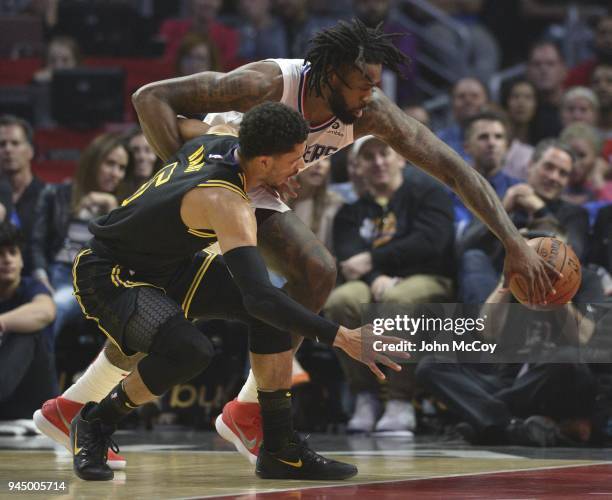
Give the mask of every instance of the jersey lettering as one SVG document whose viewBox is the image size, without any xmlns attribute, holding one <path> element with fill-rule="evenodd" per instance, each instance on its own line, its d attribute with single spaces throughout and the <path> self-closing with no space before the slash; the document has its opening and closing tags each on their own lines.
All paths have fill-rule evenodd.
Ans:
<svg viewBox="0 0 612 500">
<path fill-rule="evenodd" d="M 175 169 L 179 162 L 174 162 L 160 169 L 158 173 L 148 181 L 139 187 L 131 196 L 127 198 L 122 202 L 122 206 L 125 206 L 142 195 L 153 183 L 157 187 L 169 181 Z"/>
<path fill-rule="evenodd" d="M 322 158 L 329 156 L 339 149 L 334 146 L 327 146 L 319 144 L 314 144 L 309 146 L 308 147 L 304 155 L 304 160 L 306 164 L 317 161 Z"/>
</svg>

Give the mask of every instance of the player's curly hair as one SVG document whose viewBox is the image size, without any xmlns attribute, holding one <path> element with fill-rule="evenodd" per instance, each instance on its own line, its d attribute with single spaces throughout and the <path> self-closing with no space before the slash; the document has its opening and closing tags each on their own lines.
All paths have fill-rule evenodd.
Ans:
<svg viewBox="0 0 612 500">
<path fill-rule="evenodd" d="M 240 153 L 246 160 L 257 156 L 283 154 L 289 152 L 298 144 L 306 141 L 309 131 L 309 125 L 300 113 L 278 102 L 266 102 L 256 106 L 244 114 L 240 126 L 239 135 Z"/>
<path fill-rule="evenodd" d="M 329 84 L 330 68 L 339 68 L 343 65 L 356 65 L 359 69 L 365 64 L 383 64 L 393 71 L 401 75 L 400 65 L 408 65 L 411 59 L 392 44 L 393 38 L 406 34 L 385 34 L 382 30 L 382 22 L 374 28 L 370 28 L 356 18 L 350 22 L 340 21 L 332 27 L 320 31 L 310 40 L 309 47 L 305 58 L 311 65 L 310 76 L 308 80 L 308 90 L 314 90 L 317 96 L 322 95 L 322 87 Z"/>
</svg>

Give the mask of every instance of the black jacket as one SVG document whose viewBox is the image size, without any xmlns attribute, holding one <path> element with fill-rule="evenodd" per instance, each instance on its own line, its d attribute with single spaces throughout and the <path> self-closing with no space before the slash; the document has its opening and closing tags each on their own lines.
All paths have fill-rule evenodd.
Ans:
<svg viewBox="0 0 612 500">
<path fill-rule="evenodd" d="M 416 274 L 433 274 L 452 277 L 453 273 L 452 251 L 454 240 L 453 211 L 451 198 L 441 184 L 416 168 L 407 166 L 404 172 L 404 181 L 389 201 L 386 210 L 369 195 L 341 208 L 334 219 L 333 232 L 334 250 L 340 262 L 363 251 L 371 251 L 373 270 L 361 279 L 369 284 L 380 275 L 404 277 Z"/>
<path fill-rule="evenodd" d="M 68 182 L 60 184 L 48 184 L 41 193 L 35 210 L 36 215 L 32 233 L 31 253 L 33 270 L 47 270 L 49 264 L 53 261 L 56 254 L 61 248 L 66 237 L 71 215 L 71 204 L 72 182 Z"/>
</svg>

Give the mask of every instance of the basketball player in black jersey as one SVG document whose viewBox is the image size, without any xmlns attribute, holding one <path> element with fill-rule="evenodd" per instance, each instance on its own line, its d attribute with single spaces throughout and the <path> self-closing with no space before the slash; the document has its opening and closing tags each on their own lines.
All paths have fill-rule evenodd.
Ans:
<svg viewBox="0 0 612 500">
<path fill-rule="evenodd" d="M 239 137 L 210 134 L 188 141 L 153 178 L 123 202 L 122 206 L 89 224 L 94 239 L 76 257 L 73 268 L 75 294 L 85 315 L 96 322 L 112 343 L 125 354 L 147 353 L 135 370 L 98 403 L 88 402 L 72 422 L 70 432 L 76 475 L 87 480 L 112 480 L 113 473 L 106 463 L 107 447 L 116 448 L 110 436 L 119 420 L 139 406 L 158 397 L 174 385 L 188 380 L 207 367 L 213 352 L 211 344 L 188 319 L 210 317 L 241 319 L 250 325 L 249 343 L 252 367 L 258 383 L 264 434 L 255 472 L 262 478 L 293 479 L 345 479 L 358 473 L 355 466 L 323 458 L 308 448 L 292 430 L 290 385 L 292 352 L 290 333 L 305 336 L 339 348 L 374 368 L 377 361 L 397 370 L 401 367 L 386 357 L 375 353 L 363 342 L 361 330 L 349 330 L 315 315 L 271 285 L 262 259 L 257 250 L 256 222 L 246 192 L 261 183 L 275 185 L 294 175 L 301 167 L 308 127 L 301 114 L 279 103 L 264 103 L 245 114 Z M 218 240 L 223 256 L 199 250 Z M 382 337 L 385 343 L 396 339 Z"/>
</svg>

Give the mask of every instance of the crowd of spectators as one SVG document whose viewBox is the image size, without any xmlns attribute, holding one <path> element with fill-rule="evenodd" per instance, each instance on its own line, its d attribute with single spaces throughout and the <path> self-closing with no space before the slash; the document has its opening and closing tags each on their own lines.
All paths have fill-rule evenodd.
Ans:
<svg viewBox="0 0 612 500">
<path fill-rule="evenodd" d="M 0 16 L 28 15 L 43 26 L 45 44 L 12 50 L 4 62 L 18 64 L 23 54 L 38 62 L 22 86 L 35 94 L 34 111 L 0 101 L 0 420 L 22 419 L 78 377 L 99 350 L 105 338 L 83 317 L 72 292 L 71 261 L 89 237 L 87 221 L 116 207 L 162 166 L 126 104 L 123 121 L 70 130 L 57 120 L 53 91 L 54 75 L 101 64 L 127 67 L 126 59 L 144 56 L 161 68 L 160 78 L 231 69 L 262 58 L 302 58 L 309 38 L 319 30 L 356 15 L 370 27 L 381 23 L 386 33 L 407 33 L 409 20 L 420 22 L 420 14 L 404 4 L 387 0 L 350 0 L 327 2 L 301 0 L 187 0 L 176 2 L 126 0 L 113 2 L 139 22 L 130 30 L 102 15 L 104 2 L 26 1 L 2 3 Z M 521 0 L 506 2 L 498 13 L 487 0 L 435 0 L 431 5 L 474 34 L 469 67 L 458 66 L 459 56 L 438 48 L 455 46 L 449 24 L 437 22 L 427 25 L 433 45 L 409 35 L 394 40 L 414 61 L 422 52 L 458 75 L 447 90 L 450 106 L 447 120 L 435 124 L 434 132 L 489 182 L 514 223 L 529 237 L 544 234 L 566 240 L 583 264 L 583 283 L 573 303 L 565 307 L 565 313 L 584 320 L 592 304 L 612 303 L 612 14 L 595 1 L 581 7 L 592 29 L 592 50 L 571 68 L 552 26 L 564 20 L 564 2 Z M 288 203 L 337 259 L 338 281 L 321 314 L 351 328 L 360 326 L 364 302 L 403 306 L 432 303 L 497 304 L 514 300 L 501 282 L 504 248 L 453 192 L 417 169 L 379 139 L 368 136 L 298 175 L 297 197 Z M 328 419 L 295 417 L 305 431 L 343 424 L 348 432 L 410 435 L 452 428 L 468 442 L 538 445 L 604 443 L 612 410 L 612 364 L 589 365 L 562 357 L 563 349 L 542 364 L 439 364 L 428 357 L 379 382 L 363 364 L 307 341 L 296 359 L 296 398 L 318 395 L 317 407 Z M 139 416 L 206 427 L 235 389 L 241 377 L 220 377 L 204 373 Z M 429 78 L 414 65 L 397 74 L 392 96 L 407 114 L 432 128 L 429 105 L 415 81 Z M 199 324 L 231 366 L 245 372 L 246 346 L 236 341 L 244 329 L 215 322 Z M 546 341 L 561 346 L 563 325 L 535 315 L 501 321 L 495 335 L 519 335 L 532 348 L 536 323 L 556 333 Z M 525 73 L 504 82 L 498 97 L 491 92 L 490 77 L 511 63 L 525 63 Z M 98 12 L 100 41 L 87 40 L 73 16 Z M 612 332 L 609 318 L 575 334 L 581 347 Z M 81 139 L 51 147 L 36 140 L 58 131 Z M 523 424 L 528 421 L 554 430 L 539 440 L 530 435 Z M 502 14 L 530 28 L 510 32 L 499 18 Z M 134 33 L 147 38 L 145 54 L 132 47 Z M 297 412 L 308 412 L 307 404 L 297 403 Z"/>
</svg>

